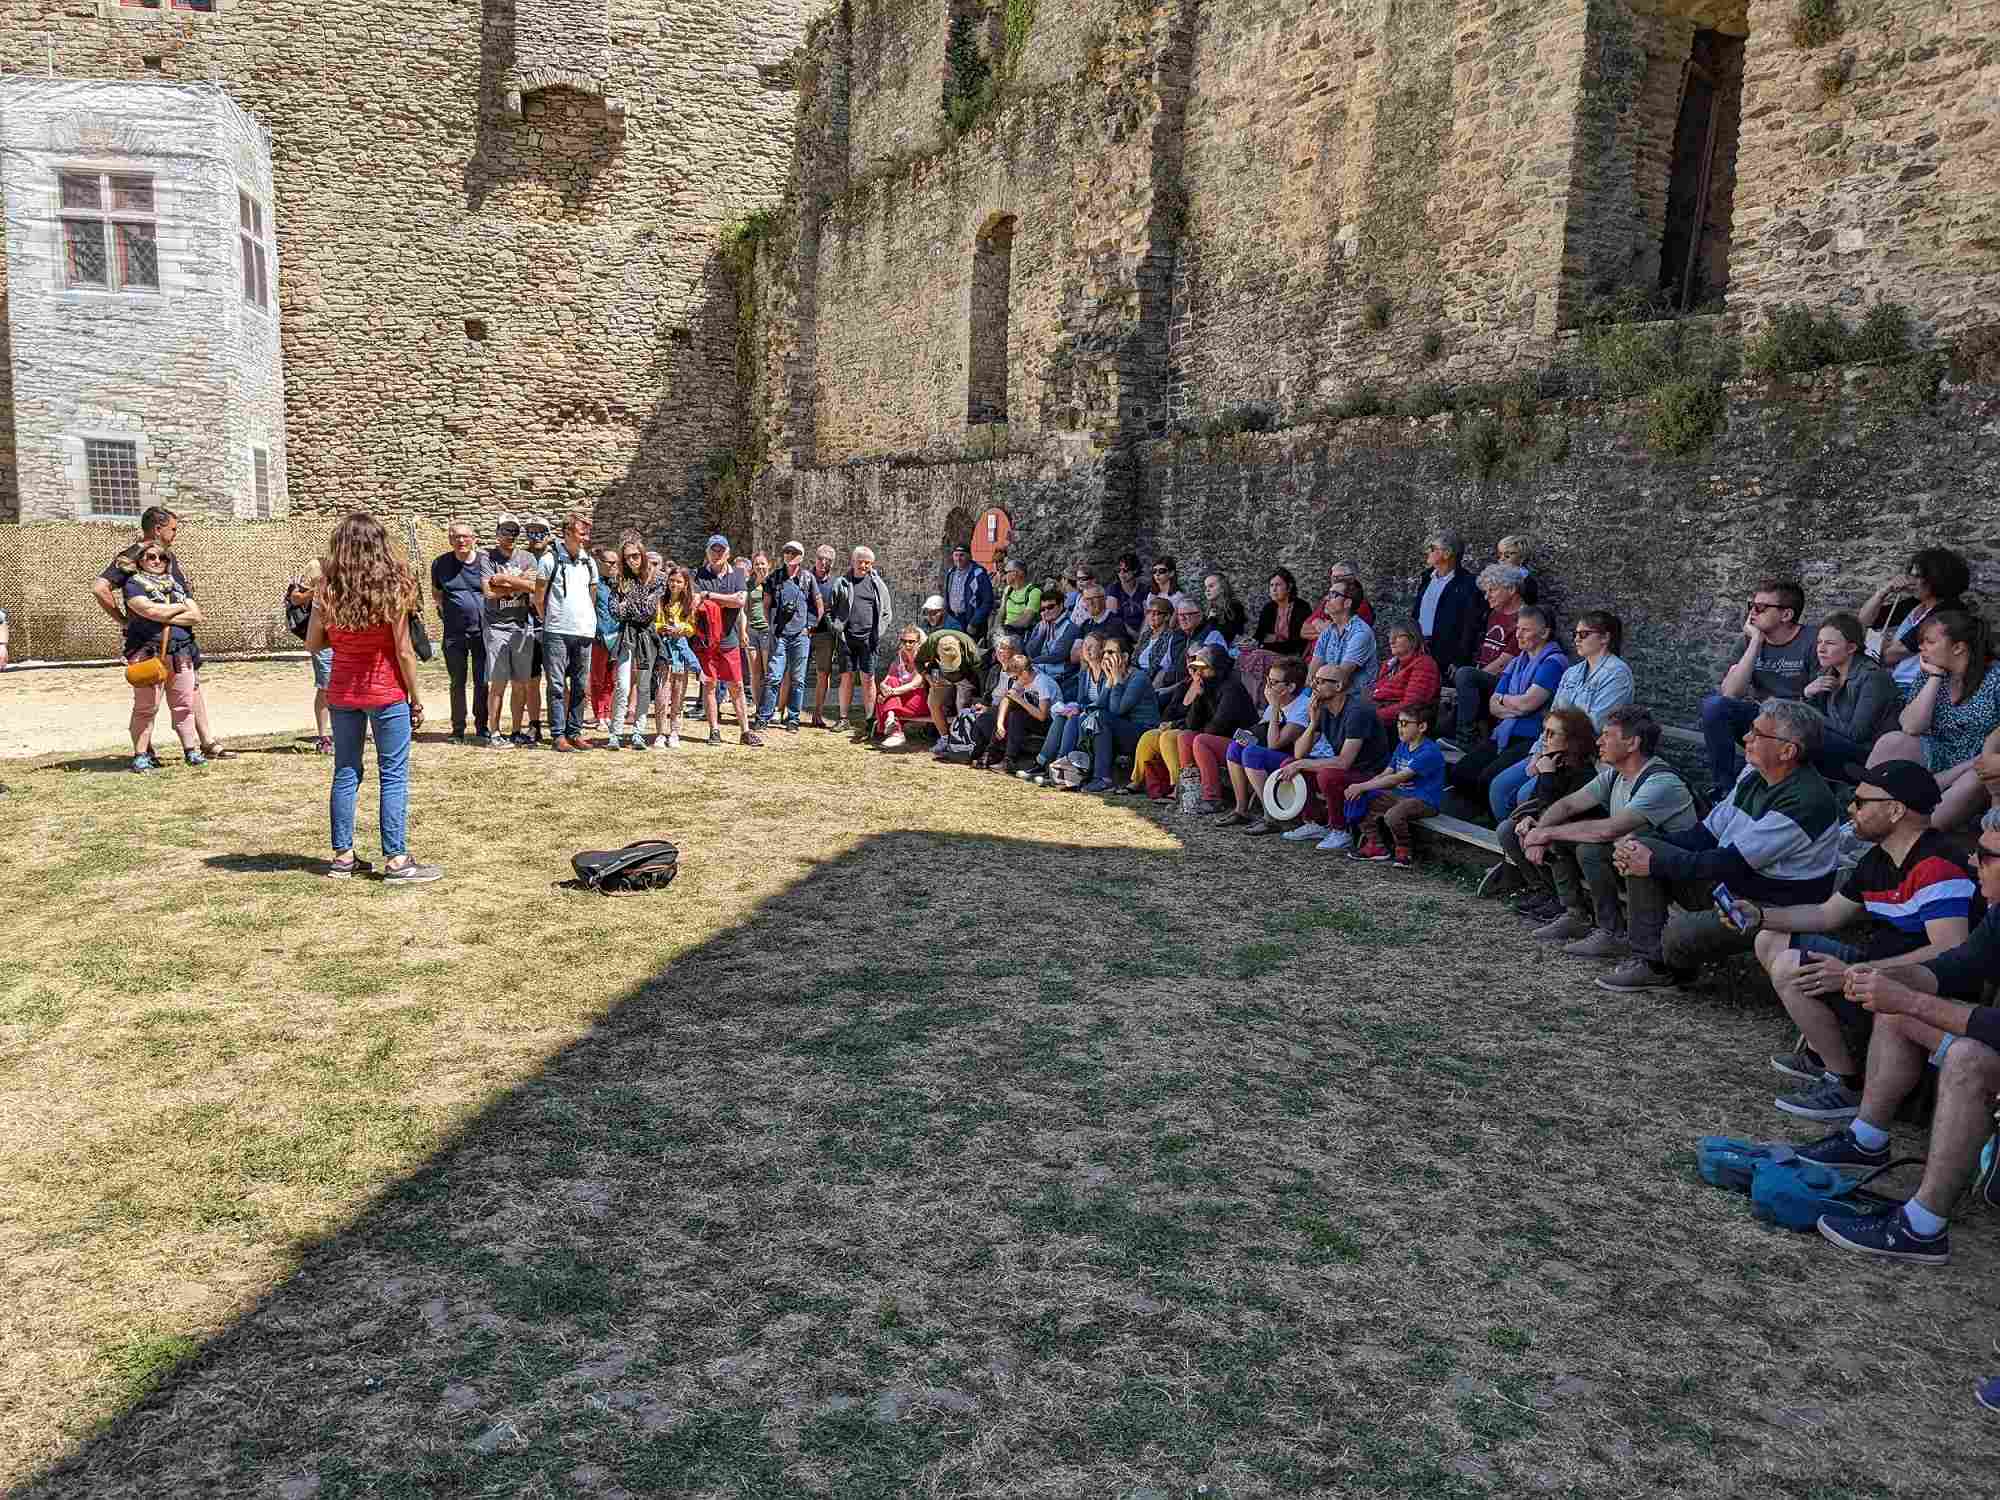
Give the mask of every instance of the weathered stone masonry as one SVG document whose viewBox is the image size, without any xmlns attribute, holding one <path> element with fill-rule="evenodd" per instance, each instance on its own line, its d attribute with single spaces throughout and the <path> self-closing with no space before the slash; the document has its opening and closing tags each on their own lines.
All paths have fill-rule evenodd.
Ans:
<svg viewBox="0 0 2000 1500">
<path fill-rule="evenodd" d="M 1899 550 L 1943 536 L 1966 548 L 1993 589 L 1993 363 L 1963 358 L 1931 405 L 1923 384 L 1862 371 L 1815 394 L 1742 382 L 1727 389 L 1720 435 L 1705 455 L 1662 459 L 1634 436 L 1638 410 L 1549 402 L 1530 421 L 1562 438 L 1510 478 L 1472 478 L 1452 419 L 1327 422 L 1322 415 L 1369 381 L 1391 399 L 1423 382 L 1490 381 L 1574 356 L 1579 325 L 1621 296 L 1717 312 L 1702 329 L 1752 336 L 1785 303 L 1841 307 L 1852 323 L 1878 299 L 1908 307 L 1919 346 L 1984 348 L 2000 297 L 2000 0 L 1873 0 L 1840 6 L 1846 30 L 1821 47 L 1795 43 L 1796 0 L 1167 0 L 1034 6 L 1005 97 L 957 137 L 940 111 L 950 0 L 853 0 L 809 30 L 788 199 L 756 262 L 745 445 L 764 466 L 749 507 L 757 535 L 872 541 L 913 590 L 933 577 L 949 530 L 989 503 L 1007 508 L 1035 565 L 1136 544 L 1231 569 L 1248 592 L 1277 560 L 1313 575 L 1335 554 L 1361 556 L 1379 586 L 1405 592 L 1423 529 L 1450 518 L 1485 547 L 1510 528 L 1548 537 L 1569 599 L 1615 601 L 1646 620 L 1655 678 L 1680 701 L 1711 673 L 1722 622 L 1759 566 L 1802 568 L 1820 609 L 1852 601 Z M 996 323 L 981 234 L 1009 223 L 1004 452 L 996 456 L 984 328 Z M 1195 439 L 1188 428 L 1252 406 L 1284 431 Z"/>
<path fill-rule="evenodd" d="M 356 503 L 437 517 L 594 505 L 601 526 L 632 522 L 683 547 L 705 524 L 713 460 L 735 442 L 737 409 L 734 298 L 715 268 L 723 227 L 782 193 L 795 100 L 786 63 L 801 37 L 800 0 L 409 0 L 391 9 L 282 0 L 238 0 L 211 16 L 124 8 L 110 1 L 6 0 L 0 19 L 0 72 L 87 78 L 212 80 L 271 133 L 292 512 L 332 512 Z M 227 511 L 234 497 L 203 490 L 190 508 Z M 0 516 L 40 502 L 0 490 Z"/>
</svg>

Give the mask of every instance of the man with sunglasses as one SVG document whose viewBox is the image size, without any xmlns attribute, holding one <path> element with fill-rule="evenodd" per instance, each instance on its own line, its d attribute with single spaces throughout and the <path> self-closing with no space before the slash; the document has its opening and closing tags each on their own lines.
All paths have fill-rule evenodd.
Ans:
<svg viewBox="0 0 2000 1500">
<path fill-rule="evenodd" d="M 1949 1263 L 1948 1214 L 1974 1182 L 1987 1204 L 2000 1209 L 2000 1180 L 1991 1161 L 1982 1168 L 1982 1146 L 1991 1138 L 1995 1094 L 2000 1092 L 2000 1006 L 1973 1003 L 2000 977 L 2000 809 L 1985 814 L 1974 853 L 1980 890 L 1987 903 L 1985 917 L 1962 944 L 1919 963 L 1853 964 L 1842 976 L 1842 995 L 1874 1016 L 1859 1110 L 1842 1130 L 1800 1149 L 1800 1156 L 1843 1171 L 1862 1172 L 1886 1164 L 1892 1157 L 1888 1126 L 1924 1078 L 1927 1066 L 1937 1071 L 1937 1093 L 1922 1181 L 1916 1194 L 1891 1215 L 1826 1214 L 1817 1223 L 1822 1237 L 1844 1250 L 1925 1264 Z"/>
<path fill-rule="evenodd" d="M 534 685 L 535 642 L 530 606 L 540 581 L 539 561 L 518 544 L 524 527 L 512 514 L 501 514 L 496 524 L 496 543 L 484 553 L 481 588 L 484 604 L 483 638 L 489 694 L 508 698 L 511 710 L 512 738 L 501 731 L 500 704 L 489 701 L 491 730 L 487 743 L 497 749 L 526 746 L 533 743 L 523 729 L 537 695 Z"/>
<path fill-rule="evenodd" d="M 1712 801 L 1724 800 L 1739 771 L 1737 747 L 1751 721 L 1758 716 L 1760 702 L 1771 699 L 1802 699 L 1805 685 L 1818 675 L 1813 636 L 1799 624 L 1806 597 L 1799 583 L 1769 577 L 1757 583 L 1746 606 L 1743 652 L 1725 673 L 1717 692 L 1704 698 L 1699 717 L 1706 746 Z"/>
<path fill-rule="evenodd" d="M 1716 890 L 1725 884 L 1732 895 L 1766 906 L 1816 906 L 1833 892 L 1837 871 L 1839 812 L 1832 791 L 1813 764 L 1822 719 L 1816 710 L 1794 700 L 1771 699 L 1763 703 L 1745 735 L 1746 772 L 1704 822 L 1682 833 L 1628 836 L 1613 846 L 1613 866 L 1626 880 L 1631 956 L 1596 984 L 1615 993 L 1676 988 L 1694 977 L 1704 963 L 1753 949 L 1753 935 L 1718 914 Z M 1684 908 L 1669 919 L 1670 905 Z"/>
<path fill-rule="evenodd" d="M 1847 773 L 1856 784 L 1851 813 L 1855 834 L 1871 846 L 1839 890 L 1815 906 L 1769 908 L 1741 899 L 1731 908 L 1737 925 L 1755 934 L 1755 952 L 1788 1012 L 1806 1039 L 1797 1052 L 1772 1058 L 1773 1068 L 1808 1085 L 1775 1100 L 1778 1110 L 1807 1119 L 1839 1121 L 1853 1118 L 1859 1107 L 1870 1017 L 1841 993 L 1849 967 L 1895 959 L 1900 966 L 1927 961 L 1966 942 L 1977 887 L 1955 841 L 1928 826 L 1941 795 L 1934 774 L 1916 761 L 1889 761 Z M 1865 924 L 1860 931 L 1847 930 L 1859 919 Z"/>
<path fill-rule="evenodd" d="M 1060 694 L 1066 699 L 1074 689 L 1077 671 L 1074 648 L 1080 644 L 1081 632 L 1070 618 L 1060 597 L 1047 592 L 1039 602 L 1039 621 L 1027 635 L 1023 648 L 1036 670 L 1047 675 L 1055 682 Z"/>
</svg>

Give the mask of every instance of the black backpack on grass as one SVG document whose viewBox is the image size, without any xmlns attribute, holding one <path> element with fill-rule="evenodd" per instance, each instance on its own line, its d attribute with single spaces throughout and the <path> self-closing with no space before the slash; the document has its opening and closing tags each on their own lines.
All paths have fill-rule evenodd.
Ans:
<svg viewBox="0 0 2000 1500">
<path fill-rule="evenodd" d="M 572 857 L 572 865 L 578 882 L 584 887 L 606 894 L 624 894 L 664 888 L 672 883 L 678 873 L 679 850 L 671 843 L 657 838 L 635 842 L 617 850 L 579 852 Z"/>
</svg>

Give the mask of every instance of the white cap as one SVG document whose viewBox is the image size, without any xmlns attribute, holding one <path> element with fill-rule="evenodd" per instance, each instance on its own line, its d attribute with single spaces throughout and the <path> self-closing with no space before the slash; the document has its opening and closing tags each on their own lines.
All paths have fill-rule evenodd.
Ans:
<svg viewBox="0 0 2000 1500">
<path fill-rule="evenodd" d="M 946 608 L 946 601 L 941 595 L 932 594 L 924 602 L 922 609 L 927 610 L 935 609 L 942 610 Z"/>
<path fill-rule="evenodd" d="M 797 540 L 788 540 L 781 546 L 781 553 L 803 555 L 805 550 L 802 543 Z"/>
</svg>

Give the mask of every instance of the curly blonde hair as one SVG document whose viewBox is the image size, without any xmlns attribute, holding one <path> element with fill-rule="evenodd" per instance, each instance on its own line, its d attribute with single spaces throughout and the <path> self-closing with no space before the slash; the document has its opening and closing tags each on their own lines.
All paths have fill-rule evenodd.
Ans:
<svg viewBox="0 0 2000 1500">
<path fill-rule="evenodd" d="M 323 571 L 331 605 L 331 623 L 344 630 L 359 631 L 394 622 L 415 607 L 418 596 L 415 578 L 379 521 L 365 512 L 354 512 L 343 519 L 333 532 Z"/>
</svg>

